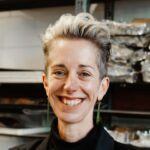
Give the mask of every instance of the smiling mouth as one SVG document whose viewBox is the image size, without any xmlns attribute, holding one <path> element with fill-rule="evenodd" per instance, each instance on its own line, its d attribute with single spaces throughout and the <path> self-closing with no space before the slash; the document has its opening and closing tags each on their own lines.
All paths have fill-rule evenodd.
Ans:
<svg viewBox="0 0 150 150">
<path fill-rule="evenodd" d="M 83 101 L 83 99 L 75 98 L 69 98 L 63 97 L 59 97 L 59 98 L 63 104 L 70 106 L 75 106 L 79 104 Z"/>
</svg>

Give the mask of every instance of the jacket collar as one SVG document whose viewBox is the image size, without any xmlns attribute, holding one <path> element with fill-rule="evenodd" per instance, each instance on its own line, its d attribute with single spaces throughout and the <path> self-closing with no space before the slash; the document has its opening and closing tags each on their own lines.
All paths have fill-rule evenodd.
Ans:
<svg viewBox="0 0 150 150">
<path fill-rule="evenodd" d="M 100 132 L 99 130 L 100 134 L 97 141 L 96 150 L 114 150 L 114 141 L 112 137 L 111 137 L 103 127 L 100 123 Z"/>
<path fill-rule="evenodd" d="M 97 142 L 96 149 L 94 150 L 114 150 L 114 141 L 113 139 L 107 132 L 100 123 L 99 126 L 99 134 Z M 50 143 L 49 142 L 51 141 L 51 135 L 48 136 L 48 137 L 44 139 L 40 145 L 38 146 L 36 150 L 47 150 L 48 146 L 52 146 L 48 144 Z M 49 147 L 50 150 L 55 150 L 51 147 Z"/>
<path fill-rule="evenodd" d="M 45 138 L 37 148 L 36 150 L 47 150 L 49 144 L 50 136 L 49 136 Z M 52 150 L 52 149 L 51 148 L 51 150 Z"/>
</svg>

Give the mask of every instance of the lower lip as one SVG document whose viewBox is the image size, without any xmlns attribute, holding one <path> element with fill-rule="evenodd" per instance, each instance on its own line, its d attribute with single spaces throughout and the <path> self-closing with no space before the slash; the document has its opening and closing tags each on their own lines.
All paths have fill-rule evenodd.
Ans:
<svg viewBox="0 0 150 150">
<path fill-rule="evenodd" d="M 75 105 L 68 105 L 62 102 L 62 100 L 59 101 L 66 107 L 75 108 L 82 104 L 84 100 L 81 100 L 81 102 Z"/>
</svg>

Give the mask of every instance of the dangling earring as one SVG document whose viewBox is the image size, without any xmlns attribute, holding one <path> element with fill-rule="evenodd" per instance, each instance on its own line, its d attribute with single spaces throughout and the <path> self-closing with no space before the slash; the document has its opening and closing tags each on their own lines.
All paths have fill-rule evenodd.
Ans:
<svg viewBox="0 0 150 150">
<path fill-rule="evenodd" d="M 98 104 L 96 105 L 98 105 L 96 117 L 96 124 L 100 124 L 99 123 L 101 119 L 100 118 L 100 102 L 98 100 Z"/>
<path fill-rule="evenodd" d="M 50 125 L 50 105 L 48 99 L 47 102 L 47 125 Z"/>
</svg>

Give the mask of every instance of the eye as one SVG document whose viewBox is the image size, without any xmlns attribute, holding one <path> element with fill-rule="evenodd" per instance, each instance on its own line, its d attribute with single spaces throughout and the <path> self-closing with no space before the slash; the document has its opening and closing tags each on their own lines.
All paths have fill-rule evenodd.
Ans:
<svg viewBox="0 0 150 150">
<path fill-rule="evenodd" d="M 90 73 L 86 71 L 83 71 L 79 73 L 79 76 L 82 78 L 87 78 L 91 76 L 91 74 Z"/>
<path fill-rule="evenodd" d="M 55 76 L 55 77 L 60 78 L 64 77 L 66 73 L 64 72 L 66 71 L 61 70 L 57 70 L 51 73 Z"/>
</svg>

